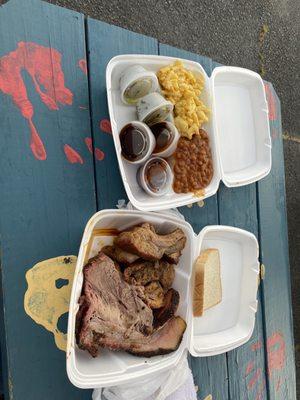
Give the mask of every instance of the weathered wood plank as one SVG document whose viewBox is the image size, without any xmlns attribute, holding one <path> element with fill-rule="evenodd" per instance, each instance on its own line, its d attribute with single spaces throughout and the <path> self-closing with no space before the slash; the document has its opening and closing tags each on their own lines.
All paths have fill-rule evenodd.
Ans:
<svg viewBox="0 0 300 400">
<path fill-rule="evenodd" d="M 109 132 L 109 128 L 106 89 L 105 73 L 107 64 L 111 58 L 119 54 L 134 53 L 157 54 L 158 50 L 157 40 L 121 28 L 88 18 L 87 22 L 89 63 L 89 73 L 92 120 L 94 146 L 100 149 L 104 154 L 104 159 L 100 161 L 96 160 L 95 166 L 97 187 L 98 209 L 109 208 L 114 208 L 119 199 L 127 199 L 120 174 L 114 147 L 112 136 Z"/>
<path fill-rule="evenodd" d="M 264 339 L 263 322 L 263 318 L 260 299 L 261 295 L 259 290 L 258 297 L 259 301 L 255 327 L 252 337 L 246 344 L 228 353 L 227 356 L 230 398 L 243 400 L 256 399 L 267 399 L 265 358 L 264 353 L 265 342 Z M 221 183 L 218 194 L 218 199 L 220 220 L 220 224 L 233 226 L 248 230 L 257 236 L 258 232 L 256 184 L 238 188 L 227 188 Z"/>
<path fill-rule="evenodd" d="M 267 398 L 265 348 L 263 324 L 263 316 L 261 304 L 261 287 L 259 287 L 258 298 L 258 308 L 256 316 L 256 322 L 253 334 L 248 343 L 228 353 L 227 354 L 227 359 L 229 382 L 229 394 L 231 399 L 250 400 L 258 399 L 262 400 Z M 219 216 L 220 224 L 235 226 L 250 231 L 258 238 L 257 192 L 255 183 L 253 184 L 238 188 L 227 188 L 221 183 L 218 193 Z M 213 62 L 213 69 L 221 64 Z"/>
<path fill-rule="evenodd" d="M 23 1 L 13 0 L 0 8 L 0 108 L 1 112 L 0 125 L 0 172 L 1 192 L 0 201 L 1 259 L 5 314 L 6 348 L 10 394 L 6 393 L 6 399 L 80 399 L 90 398 L 90 392 L 79 391 L 69 383 L 65 369 L 65 353 L 56 348 L 52 334 L 36 323 L 25 313 L 23 303 L 26 289 L 25 272 L 37 262 L 48 258 L 77 252 L 83 229 L 88 219 L 96 210 L 92 157 L 85 143 L 85 138 L 90 136 L 89 98 L 87 77 L 83 71 L 85 61 L 85 39 L 83 15 L 36 0 L 28 0 L 25 7 Z"/>
<path fill-rule="evenodd" d="M 267 356 L 269 379 L 269 390 L 271 399 L 296 399 L 295 368 L 290 286 L 289 260 L 286 213 L 284 164 L 281 122 L 280 102 L 271 84 L 266 83 L 266 87 L 269 106 L 269 113 L 272 141 L 272 169 L 270 175 L 258 183 L 258 195 L 259 229 L 261 252 L 261 259 L 265 267 L 265 279 L 263 283 L 263 304 L 265 316 L 265 327 L 267 339 Z"/>
<path fill-rule="evenodd" d="M 190 361 L 193 372 L 195 383 L 199 387 L 197 394 L 198 398 L 202 399 L 211 394 L 214 400 L 224 400 L 228 398 L 228 375 L 226 361 L 226 354 L 218 356 L 205 358 L 197 358 L 191 357 Z M 187 221 L 191 223 L 196 233 L 197 233 L 206 225 L 219 223 L 217 197 L 216 195 L 208 199 L 204 200 L 204 206 L 200 208 L 197 204 L 190 208 L 181 206 L 180 210 L 184 215 Z M 212 63 L 211 59 L 204 57 L 160 43 L 159 46 L 159 54 L 164 55 L 189 59 L 199 62 L 210 76 L 212 69 Z"/>
<path fill-rule="evenodd" d="M 4 323 L 3 301 L 2 284 L 2 277 L 0 273 L 0 329 L 0 399 L 2 400 L 1 396 L 4 396 L 4 392 L 8 393 L 8 388 L 6 387 L 5 389 L 5 385 L 7 386 L 8 381 L 7 372 L 7 360 L 5 356 L 6 348 L 5 334 Z M 1 257 L 0 259 L 0 269 L 1 267 Z"/>
</svg>

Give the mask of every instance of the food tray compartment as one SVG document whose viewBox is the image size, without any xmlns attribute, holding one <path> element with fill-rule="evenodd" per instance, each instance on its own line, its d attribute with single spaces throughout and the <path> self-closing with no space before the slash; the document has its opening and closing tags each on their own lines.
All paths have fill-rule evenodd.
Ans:
<svg viewBox="0 0 300 400">
<path fill-rule="evenodd" d="M 267 175 L 271 168 L 271 143 L 266 96 L 263 81 L 258 74 L 250 70 L 234 67 L 216 67 L 210 79 L 199 63 L 187 60 L 180 59 L 187 69 L 203 74 L 205 85 L 200 97 L 207 107 L 211 109 L 211 115 L 209 121 L 201 127 L 209 134 L 214 172 L 212 180 L 204 190 L 202 199 L 212 196 L 217 192 L 220 180 L 223 180 L 226 186 L 231 187 L 245 185 L 256 181 Z M 150 55 L 121 55 L 113 58 L 108 64 L 106 72 L 106 79 L 108 103 L 113 135 L 120 171 L 128 198 L 137 209 L 148 211 L 162 210 L 181 206 L 195 202 L 201 199 L 191 193 L 185 194 L 177 194 L 172 191 L 161 197 L 155 198 L 148 195 L 141 189 L 136 180 L 137 166 L 131 165 L 121 157 L 121 149 L 119 135 L 121 128 L 127 123 L 137 118 L 135 106 L 129 106 L 124 104 L 121 99 L 119 84 L 120 75 L 128 67 L 132 65 L 140 65 L 150 71 L 155 72 L 162 67 L 172 63 L 179 58 Z"/>
<path fill-rule="evenodd" d="M 79 349 L 76 344 L 75 335 L 75 320 L 78 307 L 78 300 L 81 293 L 83 281 L 82 268 L 90 257 L 96 254 L 99 243 L 103 245 L 109 244 L 114 239 L 110 236 L 106 237 L 91 234 L 94 230 L 106 228 L 122 230 L 145 221 L 153 223 L 159 233 L 163 233 L 179 227 L 183 230 L 187 238 L 187 242 L 179 262 L 175 269 L 175 279 L 172 286 L 180 293 L 180 304 L 177 312 L 188 324 L 189 318 L 189 288 L 191 272 L 194 234 L 190 225 L 184 221 L 165 215 L 161 216 L 149 213 L 142 213 L 137 211 L 107 210 L 95 214 L 88 223 L 84 233 L 80 249 L 75 273 L 70 305 L 68 332 L 67 367 L 68 376 L 72 383 L 78 387 L 85 388 L 92 388 L 108 386 L 124 383 L 165 370 L 176 364 L 183 352 L 187 348 L 188 334 L 189 330 L 187 328 L 179 349 L 171 354 L 147 358 L 134 356 L 123 352 L 114 352 L 103 348 L 98 357 L 93 358 L 85 351 Z M 91 236 L 93 236 L 91 244 Z"/>
<path fill-rule="evenodd" d="M 156 72 L 162 67 L 172 63 L 179 58 L 159 56 L 135 55 L 121 55 L 113 58 L 108 64 L 106 72 L 106 79 L 108 103 L 113 137 L 120 171 L 128 198 L 135 207 L 141 210 L 150 211 L 163 210 L 181 206 L 199 201 L 200 197 L 195 197 L 192 193 L 184 194 L 177 194 L 172 190 L 163 196 L 156 198 L 151 197 L 142 190 L 138 184 L 136 179 L 136 175 L 138 167 L 130 164 L 123 159 L 121 155 L 121 149 L 119 135 L 121 128 L 127 123 L 137 119 L 136 110 L 135 106 L 125 105 L 121 99 L 119 84 L 120 74 L 127 68 L 132 65 L 141 65 L 151 71 Z M 209 122 L 203 125 L 203 129 L 205 129 L 209 136 L 214 169 L 214 174 L 211 182 L 205 189 L 205 195 L 201 198 L 206 198 L 215 194 L 218 189 L 220 179 L 218 155 L 215 140 L 213 125 L 213 118 L 210 117 Z M 210 80 L 204 70 L 199 63 L 187 60 L 182 60 L 185 67 L 193 71 L 202 73 L 206 82 L 202 93 L 200 97 L 207 106 L 212 110 Z"/>
<path fill-rule="evenodd" d="M 204 312 L 201 317 L 193 317 L 192 321 L 190 351 L 193 356 L 206 356 L 218 354 L 232 349 L 244 343 L 249 339 L 253 332 L 257 307 L 257 277 L 259 269 L 258 258 L 258 244 L 255 236 L 246 231 L 235 228 L 223 226 L 210 226 L 203 229 L 199 235 L 196 249 L 195 260 L 202 250 L 209 248 L 218 248 L 220 256 L 222 291 L 222 299 L 220 303 Z"/>
<path fill-rule="evenodd" d="M 228 187 L 248 184 L 264 177 L 271 171 L 271 144 L 267 104 L 264 85 L 260 75 L 250 70 L 234 67 L 216 67 L 212 74 L 211 81 L 213 104 L 213 114 L 215 130 L 219 151 L 221 178 Z"/>
</svg>

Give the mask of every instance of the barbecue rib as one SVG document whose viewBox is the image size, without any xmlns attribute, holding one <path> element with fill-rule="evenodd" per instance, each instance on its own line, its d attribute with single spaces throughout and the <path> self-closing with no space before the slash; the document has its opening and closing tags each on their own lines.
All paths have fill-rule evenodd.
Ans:
<svg viewBox="0 0 300 400">
<path fill-rule="evenodd" d="M 104 246 L 101 250 L 102 252 L 114 260 L 122 264 L 127 265 L 132 263 L 139 259 L 139 256 L 125 251 L 115 246 L 111 246 L 107 245 L 109 246 Z"/>
<path fill-rule="evenodd" d="M 150 356 L 169 353 L 177 349 L 181 341 L 186 325 L 185 321 L 179 317 L 173 317 L 157 330 L 153 331 L 153 313 L 144 301 L 144 291 L 142 287 L 131 285 L 124 281 L 122 276 L 115 264 L 108 256 L 101 252 L 97 256 L 90 260 L 83 270 L 84 276 L 83 292 L 80 301 L 80 306 L 77 316 L 77 342 L 79 347 L 89 351 L 94 358 L 101 347 L 106 347 L 112 350 L 123 350 L 141 356 Z"/>
<path fill-rule="evenodd" d="M 174 317 L 178 307 L 180 299 L 180 295 L 179 294 L 175 289 L 171 288 L 172 289 L 169 289 L 164 298 L 164 304 L 161 308 L 154 310 L 154 327 L 157 328 L 160 326 L 164 325 L 170 318 Z"/>
<path fill-rule="evenodd" d="M 125 268 L 124 273 L 124 278 L 127 282 L 132 284 L 144 286 L 151 282 L 155 281 L 159 281 L 166 290 L 170 288 L 173 282 L 175 274 L 174 266 L 166 261 L 161 260 L 159 261 L 137 261 Z"/>
<path fill-rule="evenodd" d="M 144 287 L 145 293 L 145 301 L 151 309 L 157 309 L 162 307 L 164 303 L 164 291 L 161 285 L 158 281 L 153 281 L 155 282 L 151 282 Z"/>
<path fill-rule="evenodd" d="M 186 238 L 183 231 L 179 228 L 176 229 L 171 233 L 164 235 L 156 234 L 153 227 L 149 224 L 144 224 L 141 226 L 136 226 L 129 230 L 120 233 L 115 239 L 114 244 L 118 247 L 130 253 L 133 253 L 146 260 L 158 260 L 162 258 L 164 254 L 169 255 L 179 252 L 180 254 L 186 243 Z"/>
</svg>

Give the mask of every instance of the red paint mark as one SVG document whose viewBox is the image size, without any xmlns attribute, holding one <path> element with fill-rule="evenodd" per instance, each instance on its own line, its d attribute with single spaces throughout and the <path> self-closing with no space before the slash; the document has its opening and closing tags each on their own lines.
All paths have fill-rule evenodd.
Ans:
<svg viewBox="0 0 300 400">
<path fill-rule="evenodd" d="M 279 379 L 277 381 L 275 391 L 278 392 L 281 386 L 282 382 L 281 378 L 279 376 Z"/>
<path fill-rule="evenodd" d="M 286 355 L 286 347 L 282 332 L 275 332 L 274 334 L 267 339 L 267 344 L 268 366 L 268 373 L 270 378 L 275 370 L 280 370 L 284 367 L 285 363 Z"/>
<path fill-rule="evenodd" d="M 93 154 L 93 146 L 92 139 L 90 137 L 86 137 L 85 140 L 85 142 L 87 146 L 90 153 Z"/>
<path fill-rule="evenodd" d="M 81 59 L 78 61 L 78 65 L 81 70 L 87 75 L 87 63 L 85 59 Z"/>
<path fill-rule="evenodd" d="M 103 132 L 108 133 L 110 133 L 111 135 L 112 131 L 111 124 L 109 120 L 107 119 L 102 119 L 100 122 L 100 128 Z"/>
<path fill-rule="evenodd" d="M 30 118 L 29 121 L 29 125 L 31 133 L 30 147 L 36 159 L 41 160 L 45 160 L 47 157 L 46 151 L 44 147 L 43 143 L 39 135 L 36 130 L 36 129 Z"/>
<path fill-rule="evenodd" d="M 261 375 L 261 368 L 258 368 L 255 372 L 252 377 L 249 381 L 247 387 L 249 388 L 247 389 L 252 389 L 255 384 L 255 382 L 256 384 Z"/>
<path fill-rule="evenodd" d="M 251 361 L 247 364 L 245 375 L 246 377 L 254 368 L 254 363 L 255 362 Z"/>
<path fill-rule="evenodd" d="M 72 148 L 72 147 L 67 144 L 65 144 L 64 147 L 64 151 L 66 156 L 68 160 L 71 164 L 78 163 L 83 164 L 83 160 L 77 151 Z"/>
<path fill-rule="evenodd" d="M 268 83 L 264 83 L 265 88 L 266 92 L 267 99 L 269 112 L 269 120 L 271 120 L 273 121 L 277 119 L 276 104 L 275 97 L 274 99 L 273 91 Z"/>
<path fill-rule="evenodd" d="M 251 345 L 251 350 L 254 351 L 258 350 L 262 347 L 262 343 L 263 342 L 259 341 L 257 342 L 256 342 Z"/>
<path fill-rule="evenodd" d="M 277 139 L 279 135 L 278 133 L 278 129 L 276 127 L 272 126 L 271 127 L 271 136 L 273 140 Z"/>
<path fill-rule="evenodd" d="M 26 87 L 21 74 L 22 70 L 26 70 L 32 79 L 34 86 L 42 101 L 50 110 L 58 110 L 58 103 L 68 105 L 72 105 L 73 93 L 64 85 L 64 75 L 61 65 L 61 55 L 57 50 L 39 45 L 32 42 L 19 42 L 17 49 L 0 58 L 0 90 L 5 94 L 11 96 L 14 103 L 20 111 L 22 115 L 28 122 L 31 133 L 30 147 L 35 157 L 40 160 L 46 160 L 46 151 L 42 141 L 33 122 L 34 108 L 32 103 L 28 98 Z"/>
<path fill-rule="evenodd" d="M 95 148 L 94 152 L 96 160 L 102 161 L 104 159 L 105 155 L 99 148 Z M 93 146 L 92 139 L 88 137 L 86 137 L 85 140 L 85 142 L 91 154 L 93 154 Z"/>
<path fill-rule="evenodd" d="M 260 385 L 258 389 L 257 396 L 256 394 L 255 400 L 262 400 L 264 396 L 263 397 L 263 393 L 265 385 L 265 381 L 263 381 Z"/>
<path fill-rule="evenodd" d="M 105 155 L 99 148 L 95 148 L 95 155 L 96 159 L 100 161 L 104 159 Z"/>
</svg>

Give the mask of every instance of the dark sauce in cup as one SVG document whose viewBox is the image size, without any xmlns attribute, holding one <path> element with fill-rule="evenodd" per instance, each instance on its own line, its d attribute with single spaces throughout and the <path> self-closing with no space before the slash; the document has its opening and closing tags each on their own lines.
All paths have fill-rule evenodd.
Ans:
<svg viewBox="0 0 300 400">
<path fill-rule="evenodd" d="M 171 130 L 167 124 L 166 122 L 160 122 L 151 126 L 151 129 L 155 137 L 156 141 L 156 145 L 154 149 L 154 153 L 158 153 L 163 151 L 168 148 L 172 141 L 173 135 Z"/>
<path fill-rule="evenodd" d="M 168 177 L 166 164 L 161 160 L 157 159 L 153 159 L 155 160 L 149 162 L 145 170 L 145 174 L 144 176 L 146 184 L 151 191 L 155 193 L 156 193 L 164 189 L 168 182 Z"/>
<path fill-rule="evenodd" d="M 133 162 L 141 159 L 147 154 L 149 144 L 146 136 L 144 132 L 137 126 L 131 123 L 130 123 L 123 127 L 120 133 L 120 140 L 122 152 L 122 156 L 129 161 Z"/>
</svg>

